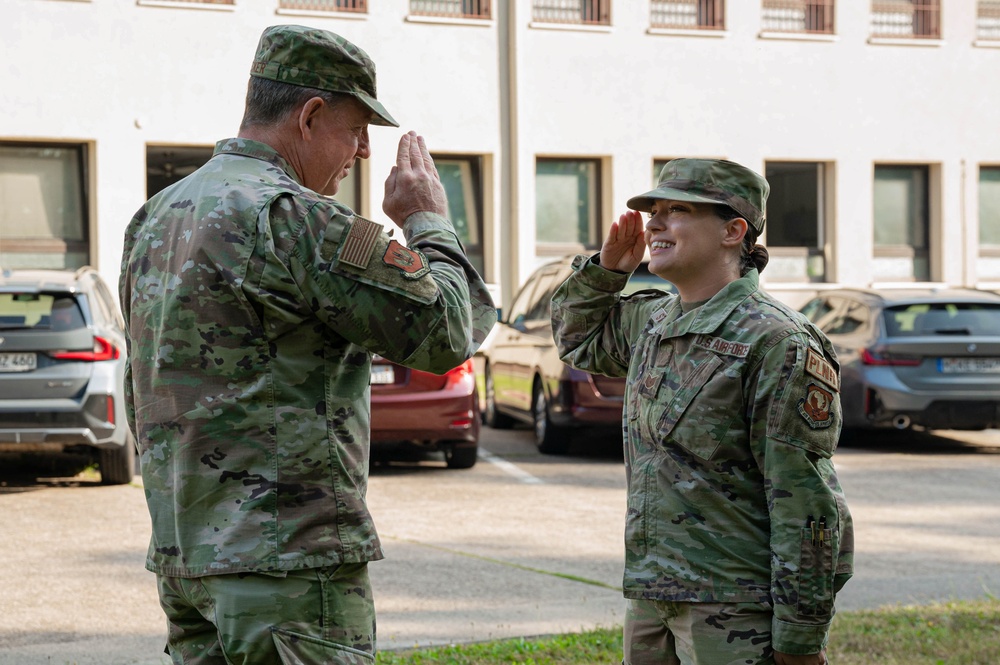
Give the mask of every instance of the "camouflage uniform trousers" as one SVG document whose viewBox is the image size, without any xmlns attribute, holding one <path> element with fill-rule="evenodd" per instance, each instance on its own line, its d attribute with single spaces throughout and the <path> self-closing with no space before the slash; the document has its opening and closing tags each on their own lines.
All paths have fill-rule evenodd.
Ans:
<svg viewBox="0 0 1000 665">
<path fill-rule="evenodd" d="M 245 573 L 182 578 L 157 575 L 160 601 L 168 620 L 168 643 L 166 651 L 175 665 L 309 665 L 316 664 L 369 665 L 375 661 L 375 614 L 367 563 L 290 571 L 281 574 Z"/>
<path fill-rule="evenodd" d="M 644 600 L 628 600 L 624 630 L 624 665 L 773 665 L 774 661 L 771 640 L 772 609 L 769 603 L 711 603 Z"/>
</svg>

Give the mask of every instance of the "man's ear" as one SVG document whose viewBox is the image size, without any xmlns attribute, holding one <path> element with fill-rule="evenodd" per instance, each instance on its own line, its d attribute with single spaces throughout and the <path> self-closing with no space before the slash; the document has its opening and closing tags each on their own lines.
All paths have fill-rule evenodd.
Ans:
<svg viewBox="0 0 1000 665">
<path fill-rule="evenodd" d="M 725 222 L 724 228 L 723 245 L 727 247 L 738 246 L 742 243 L 745 236 L 748 231 L 749 225 L 747 221 L 741 216 Z"/>
<path fill-rule="evenodd" d="M 304 140 L 311 140 L 312 134 L 315 128 L 315 124 L 318 120 L 320 112 L 325 104 L 324 100 L 319 97 L 312 97 L 303 104 L 298 113 L 298 129 L 301 135 Z"/>
</svg>

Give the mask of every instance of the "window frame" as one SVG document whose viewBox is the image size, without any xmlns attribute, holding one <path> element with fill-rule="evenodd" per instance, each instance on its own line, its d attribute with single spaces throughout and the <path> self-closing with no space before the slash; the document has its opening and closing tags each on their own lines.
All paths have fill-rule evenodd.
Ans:
<svg viewBox="0 0 1000 665">
<path fill-rule="evenodd" d="M 604 216 L 605 184 L 604 180 L 605 160 L 599 157 L 587 156 L 559 156 L 535 155 L 535 233 L 534 238 L 537 255 L 559 256 L 578 251 L 589 251 L 598 249 L 602 242 L 602 220 Z M 593 183 L 587 190 L 589 194 L 588 205 L 591 211 L 587 229 L 589 237 L 582 243 L 578 235 L 569 241 L 540 240 L 539 235 L 539 164 L 554 162 L 575 163 L 590 163 L 593 167 Z M 578 216 L 576 230 L 580 228 L 580 220 Z"/>
<path fill-rule="evenodd" d="M 778 179 L 768 175 L 769 167 L 780 165 L 807 165 L 815 167 L 816 189 L 816 246 L 798 245 L 777 245 L 771 233 L 774 229 L 771 212 L 765 210 L 764 243 L 773 259 L 790 258 L 803 260 L 806 264 L 806 282 L 796 279 L 775 278 L 772 272 L 768 272 L 769 280 L 784 283 L 827 283 L 831 281 L 832 264 L 829 220 L 832 216 L 830 210 L 833 184 L 832 180 L 833 164 L 822 161 L 786 160 L 769 160 L 765 162 L 764 174 L 769 183 Z M 813 263 L 818 260 L 822 260 L 822 270 L 814 273 L 811 269 Z M 774 206 L 774 187 L 768 201 Z M 773 261 L 776 266 L 778 261 Z"/>
<path fill-rule="evenodd" d="M 874 260 L 901 258 L 911 260 L 913 268 L 911 277 L 893 281 L 912 281 L 917 282 L 930 281 L 934 272 L 932 261 L 933 228 L 932 223 L 933 214 L 931 208 L 933 195 L 931 189 L 933 185 L 932 168 L 930 164 L 905 163 L 876 163 L 873 170 L 872 211 L 872 238 L 873 256 Z M 909 219 L 910 226 L 906 229 L 910 234 L 915 230 L 921 231 L 925 242 L 924 246 L 909 244 L 879 244 L 875 237 L 875 230 L 879 225 L 877 217 L 878 205 L 875 191 L 877 184 L 879 169 L 908 169 L 921 172 L 923 179 L 923 191 L 918 202 L 918 209 L 922 209 L 923 214 L 922 219 Z M 926 274 L 921 274 L 916 268 L 919 259 L 925 260 Z M 922 225 L 923 229 L 914 229 L 913 222 Z"/>
<path fill-rule="evenodd" d="M 297 11 L 323 13 L 368 14 L 368 0 L 278 0 L 278 11 Z M 331 4 L 337 6 L 326 6 Z M 342 4 L 348 6 L 340 6 Z"/>
<path fill-rule="evenodd" d="M 409 0 L 409 15 L 419 17 L 446 18 L 465 20 L 492 20 L 492 5 L 491 0 Z M 454 5 L 459 6 L 459 11 L 444 11 L 443 6 Z M 475 11 L 466 11 L 466 5 L 472 6 Z M 439 5 L 440 9 L 436 10 L 432 7 Z M 423 8 L 430 5 L 432 8 Z"/>
<path fill-rule="evenodd" d="M 836 0 L 762 0 L 761 10 L 762 31 L 772 33 L 787 33 L 817 35 L 835 35 L 836 7 Z M 783 18 L 779 16 L 768 17 L 769 12 L 793 12 L 797 14 L 798 10 L 802 10 L 802 26 L 798 27 L 798 16 Z"/>
<path fill-rule="evenodd" d="M 872 0 L 870 11 L 870 35 L 871 39 L 940 40 L 942 36 L 941 0 Z M 893 23 L 888 16 L 905 16 L 910 15 L 909 23 L 896 21 L 897 29 L 892 28 Z M 909 25 L 910 29 L 906 31 L 904 25 Z"/>
<path fill-rule="evenodd" d="M 35 149 L 56 149 L 71 150 L 76 152 L 75 160 L 78 178 L 80 222 L 81 240 L 68 240 L 64 238 L 47 238 L 43 237 L 10 239 L 0 237 L 0 245 L 4 254 L 45 254 L 69 256 L 75 254 L 84 255 L 83 265 L 67 264 L 65 268 L 79 268 L 92 263 L 94 258 L 94 234 L 91 201 L 92 178 L 90 164 L 92 146 L 86 142 L 46 141 L 20 141 L 0 140 L 0 147 Z M 17 265 L 4 264 L 4 267 L 17 268 Z"/>
<path fill-rule="evenodd" d="M 538 6 L 553 0 L 532 0 L 532 22 L 564 25 L 611 26 L 611 0 L 579 0 L 579 18 L 571 18 L 573 12 L 572 8 Z M 565 13 L 565 17 L 560 15 Z"/>
<path fill-rule="evenodd" d="M 685 30 L 715 32 L 721 32 L 726 30 L 726 9 L 725 0 L 650 0 L 650 28 L 654 30 Z M 678 13 L 676 7 L 687 6 L 694 8 L 695 23 L 684 21 L 669 21 L 659 18 L 668 14 L 667 6 L 674 6 L 674 16 L 685 14 L 685 12 Z M 704 15 L 706 20 L 701 20 Z"/>
<path fill-rule="evenodd" d="M 487 258 L 486 253 L 486 183 L 485 179 L 486 167 L 486 157 L 480 154 L 460 153 L 442 153 L 436 152 L 431 155 L 440 172 L 440 167 L 447 162 L 462 162 L 468 165 L 469 175 L 468 187 L 463 187 L 463 195 L 466 213 L 475 217 L 469 222 L 478 238 L 460 238 L 470 259 L 481 274 L 485 274 Z M 471 202 L 466 198 L 470 193 L 472 197 Z M 449 205 L 453 204 L 452 197 L 449 197 Z M 449 220 L 451 215 L 449 209 Z"/>
<path fill-rule="evenodd" d="M 976 37 L 977 41 L 988 42 L 1000 42 L 1000 0 L 977 0 L 976 27 Z"/>
</svg>

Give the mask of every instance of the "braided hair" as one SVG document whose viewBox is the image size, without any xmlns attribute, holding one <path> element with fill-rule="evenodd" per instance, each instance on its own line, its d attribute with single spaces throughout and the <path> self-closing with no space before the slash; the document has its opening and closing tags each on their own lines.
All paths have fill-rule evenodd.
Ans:
<svg viewBox="0 0 1000 665">
<path fill-rule="evenodd" d="M 762 272 L 769 261 L 769 254 L 765 247 L 755 243 L 760 234 L 753 226 L 748 223 L 747 231 L 743 239 L 741 250 L 741 268 L 740 273 L 741 277 L 752 269 Z M 720 204 L 715 206 L 716 215 L 724 221 L 730 221 L 737 218 L 745 217 L 727 205 Z"/>
</svg>

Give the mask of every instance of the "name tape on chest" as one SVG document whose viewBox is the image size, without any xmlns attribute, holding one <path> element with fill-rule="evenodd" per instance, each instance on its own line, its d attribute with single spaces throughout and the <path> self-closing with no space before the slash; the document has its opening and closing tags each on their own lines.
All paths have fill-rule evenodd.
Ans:
<svg viewBox="0 0 1000 665">
<path fill-rule="evenodd" d="M 349 232 L 342 245 L 339 255 L 340 262 L 363 270 L 367 267 L 377 239 L 383 229 L 382 225 L 359 216 L 355 215 L 352 220 Z"/>
<path fill-rule="evenodd" d="M 818 379 L 835 390 L 839 392 L 839 377 L 833 366 L 818 352 L 809 347 L 807 354 L 805 370 L 808 374 Z"/>
<path fill-rule="evenodd" d="M 750 350 L 750 345 L 738 342 L 726 340 L 722 338 L 705 335 L 700 335 L 694 345 L 723 355 L 733 356 L 739 358 L 746 358 Z"/>
</svg>

